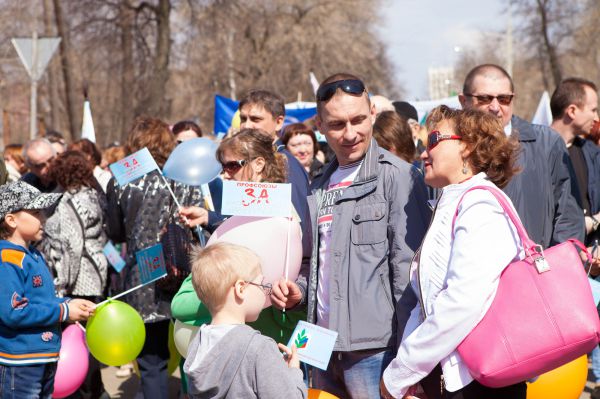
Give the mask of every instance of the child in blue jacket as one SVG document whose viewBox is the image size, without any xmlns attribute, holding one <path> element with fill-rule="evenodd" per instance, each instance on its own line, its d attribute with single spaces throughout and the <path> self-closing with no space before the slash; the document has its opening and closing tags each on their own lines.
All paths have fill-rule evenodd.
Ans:
<svg viewBox="0 0 600 399">
<path fill-rule="evenodd" d="M 60 194 L 43 194 L 31 185 L 18 181 L 0 187 L 0 398 L 51 398 L 59 353 L 61 334 L 60 323 L 68 320 L 73 321 L 86 320 L 93 311 L 94 304 L 90 301 L 79 299 L 56 298 L 52 277 L 43 256 L 29 244 L 42 238 L 44 216 L 41 211 L 52 206 L 60 198 Z"/>
</svg>

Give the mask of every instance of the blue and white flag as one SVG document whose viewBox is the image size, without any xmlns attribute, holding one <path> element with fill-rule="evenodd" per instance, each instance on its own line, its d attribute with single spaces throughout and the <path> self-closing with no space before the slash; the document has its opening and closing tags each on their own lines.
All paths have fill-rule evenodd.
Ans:
<svg viewBox="0 0 600 399">
<path fill-rule="evenodd" d="M 120 186 L 122 186 L 137 179 L 154 170 L 160 170 L 159 167 L 146 147 L 114 163 L 109 166 L 115 178 Z"/>
</svg>

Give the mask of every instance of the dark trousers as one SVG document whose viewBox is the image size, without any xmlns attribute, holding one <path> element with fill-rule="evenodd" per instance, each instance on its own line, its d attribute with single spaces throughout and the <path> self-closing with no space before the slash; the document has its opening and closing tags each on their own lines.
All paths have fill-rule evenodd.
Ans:
<svg viewBox="0 0 600 399">
<path fill-rule="evenodd" d="M 428 399 L 526 399 L 527 384 L 523 382 L 509 386 L 500 388 L 492 388 L 484 386 L 475 380 L 466 386 L 454 392 L 450 392 L 444 389 L 441 378 L 442 372 L 441 367 L 438 365 L 430 374 L 420 382 L 427 395 Z"/>
<path fill-rule="evenodd" d="M 146 333 L 146 339 L 142 350 L 137 360 L 141 377 L 141 389 L 136 395 L 136 399 L 140 398 L 151 399 L 168 399 L 168 373 L 167 369 L 170 356 L 168 346 L 169 319 L 153 323 L 145 323 Z"/>
</svg>

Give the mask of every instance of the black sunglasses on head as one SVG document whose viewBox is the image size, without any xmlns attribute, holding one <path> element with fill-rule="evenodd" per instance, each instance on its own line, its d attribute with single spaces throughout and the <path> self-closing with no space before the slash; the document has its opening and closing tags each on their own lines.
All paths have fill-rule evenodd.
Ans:
<svg viewBox="0 0 600 399">
<path fill-rule="evenodd" d="M 318 102 L 322 102 L 327 101 L 334 95 L 338 88 L 348 94 L 355 95 L 360 95 L 367 90 L 366 89 L 362 81 L 358 80 L 353 79 L 349 80 L 341 80 L 333 82 L 320 86 L 316 94 L 316 98 Z"/>
</svg>

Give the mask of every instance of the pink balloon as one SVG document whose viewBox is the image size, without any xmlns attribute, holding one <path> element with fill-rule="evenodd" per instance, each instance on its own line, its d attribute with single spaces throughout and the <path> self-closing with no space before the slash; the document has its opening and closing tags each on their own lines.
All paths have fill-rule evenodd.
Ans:
<svg viewBox="0 0 600 399">
<path fill-rule="evenodd" d="M 265 282 L 273 283 L 285 276 L 286 254 L 286 246 L 289 228 L 289 248 L 288 279 L 294 281 L 297 277 L 301 266 L 302 254 L 301 227 L 299 223 L 282 217 L 259 217 L 233 216 L 224 222 L 210 237 L 207 246 L 211 245 L 217 242 L 226 242 L 244 246 L 254 251 L 261 259 L 262 270 L 265 277 Z M 267 297 L 264 307 L 271 306 L 271 299 Z"/>
<path fill-rule="evenodd" d="M 89 366 L 89 353 L 85 341 L 85 334 L 79 326 L 75 325 L 70 325 L 62 332 L 61 347 L 54 384 L 53 398 L 63 398 L 72 394 L 81 386 L 87 374 Z"/>
</svg>

